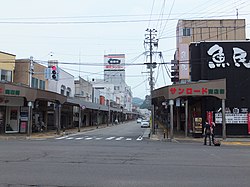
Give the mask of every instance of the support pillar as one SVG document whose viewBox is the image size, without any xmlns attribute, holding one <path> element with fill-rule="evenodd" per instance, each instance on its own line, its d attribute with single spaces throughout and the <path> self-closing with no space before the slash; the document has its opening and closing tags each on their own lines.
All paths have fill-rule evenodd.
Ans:
<svg viewBox="0 0 250 187">
<path fill-rule="evenodd" d="M 82 117 L 81 112 L 81 106 L 79 106 L 79 112 L 78 121 L 79 119 L 78 128 L 78 132 L 80 132 L 80 129 L 82 120 L 81 115 Z"/>
<path fill-rule="evenodd" d="M 56 103 L 55 114 L 55 122 L 57 129 L 57 134 L 60 135 L 61 131 L 61 104 L 60 103 Z"/>
<path fill-rule="evenodd" d="M 29 101 L 28 104 L 28 121 L 27 132 L 27 136 L 31 136 L 32 132 L 32 120 L 33 122 L 32 118 L 33 114 L 32 112 L 33 102 Z"/>
<path fill-rule="evenodd" d="M 169 102 L 170 108 L 170 138 L 172 141 L 173 137 L 173 119 L 174 121 L 173 116 L 173 110 L 174 100 L 170 100 Z"/>
<path fill-rule="evenodd" d="M 185 137 L 187 137 L 188 133 L 188 98 L 185 102 Z"/>
<path fill-rule="evenodd" d="M 222 137 L 225 141 L 226 137 L 226 125 L 225 110 L 225 99 L 222 99 Z"/>
<path fill-rule="evenodd" d="M 177 131 L 180 131 L 181 130 L 180 125 L 180 107 L 176 107 L 176 114 L 177 118 L 176 123 L 177 121 Z"/>
</svg>

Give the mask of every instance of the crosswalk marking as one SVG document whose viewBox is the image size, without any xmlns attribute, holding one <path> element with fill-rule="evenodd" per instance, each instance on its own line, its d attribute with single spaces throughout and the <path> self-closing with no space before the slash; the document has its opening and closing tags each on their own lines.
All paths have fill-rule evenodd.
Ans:
<svg viewBox="0 0 250 187">
<path fill-rule="evenodd" d="M 63 137 L 64 136 L 56 138 L 58 140 L 64 139 L 68 137 L 67 136 Z"/>
<path fill-rule="evenodd" d="M 85 136 L 81 137 L 67 136 L 64 136 L 55 138 L 57 140 L 107 140 L 111 141 L 109 140 L 122 141 L 120 140 L 130 141 L 134 140 L 138 141 L 142 141 L 143 139 L 143 137 L 141 136 L 138 137 L 133 139 L 134 138 L 126 137 L 128 138 L 124 137 L 117 137 L 113 136 L 105 138 L 106 137 L 101 137 L 91 136 L 93 137 Z"/>
<path fill-rule="evenodd" d="M 84 138 L 82 137 L 79 137 L 74 139 L 78 140 L 82 140 Z"/>
<path fill-rule="evenodd" d="M 110 138 L 106 138 L 106 140 L 111 140 L 115 138 L 116 137 L 108 137 Z"/>
<path fill-rule="evenodd" d="M 104 139 L 101 137 L 98 137 L 94 139 L 99 140 Z"/>
<path fill-rule="evenodd" d="M 140 136 L 135 140 L 142 140 L 143 139 L 142 136 Z"/>
<path fill-rule="evenodd" d="M 118 137 L 120 138 L 116 138 L 115 140 L 121 140 L 125 137 Z"/>
<path fill-rule="evenodd" d="M 89 137 L 85 138 L 85 140 L 90 140 L 94 138 L 92 137 Z"/>
</svg>

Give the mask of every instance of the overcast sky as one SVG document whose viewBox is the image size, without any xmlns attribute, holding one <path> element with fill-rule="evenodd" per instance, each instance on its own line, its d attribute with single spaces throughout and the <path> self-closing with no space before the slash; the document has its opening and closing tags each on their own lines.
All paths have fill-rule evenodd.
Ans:
<svg viewBox="0 0 250 187">
<path fill-rule="evenodd" d="M 17 59 L 33 56 L 35 60 L 45 63 L 50 59 L 58 60 L 61 67 L 76 77 L 80 76 L 87 80 L 94 78 L 103 78 L 103 69 L 104 55 L 117 53 L 126 55 L 126 82 L 132 88 L 133 96 L 143 98 L 149 93 L 148 74 L 142 72 L 147 72 L 146 66 L 140 64 L 145 63 L 147 59 L 145 55 L 144 40 L 147 28 L 156 29 L 158 32 L 159 44 L 158 51 L 162 52 L 164 62 L 170 62 L 173 58 L 176 46 L 175 41 L 175 32 L 178 19 L 222 19 L 237 18 L 236 13 L 238 9 L 238 18 L 246 19 L 247 36 L 248 38 L 249 28 L 250 2 L 247 0 L 143 0 L 7 0 L 0 0 L 1 4 L 0 11 L 0 51 L 15 54 Z M 156 81 L 155 88 L 157 88 L 171 84 L 170 79 L 167 74 L 165 66 L 161 65 L 154 70 L 154 76 Z M 154 61 L 159 63 L 162 62 L 158 57 L 154 57 Z"/>
</svg>

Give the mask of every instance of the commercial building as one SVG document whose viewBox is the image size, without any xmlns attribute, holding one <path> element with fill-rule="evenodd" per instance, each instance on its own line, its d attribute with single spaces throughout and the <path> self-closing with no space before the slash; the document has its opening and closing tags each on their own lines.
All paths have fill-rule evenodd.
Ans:
<svg viewBox="0 0 250 187">
<path fill-rule="evenodd" d="M 173 69 L 172 75 L 173 73 L 172 82 L 175 83 L 179 82 L 184 83 L 190 81 L 189 52 L 189 46 L 191 42 L 210 41 L 220 41 L 229 40 L 227 41 L 233 40 L 237 41 L 238 40 L 246 40 L 246 27 L 244 19 L 210 19 L 208 20 L 179 20 L 177 24 L 176 31 L 176 46 L 175 59 L 171 62 L 173 62 L 172 71 Z"/>
<path fill-rule="evenodd" d="M 245 23 L 245 19 L 226 19 L 222 20 L 179 20 L 177 27 L 177 49 L 172 69 L 174 77 L 172 79 L 174 84 L 155 90 L 153 94 L 153 103 L 157 106 L 156 117 L 172 130 L 172 136 L 174 130 L 181 132 L 185 132 L 185 135 L 192 135 L 201 137 L 203 127 L 206 120 L 210 121 L 215 121 L 217 125 L 216 134 L 225 138 L 229 136 L 248 136 L 250 133 L 250 122 L 248 113 L 250 105 L 248 100 L 249 92 L 246 85 L 249 85 L 248 77 L 250 76 L 249 69 L 249 61 L 248 54 L 250 43 L 246 40 Z"/>
<path fill-rule="evenodd" d="M 90 99 L 92 95 L 92 91 L 83 89 L 84 85 L 90 85 L 90 83 L 86 84 L 86 82 L 81 80 L 81 82 L 74 82 L 74 77 L 59 67 L 57 61 L 49 62 L 48 67 L 35 61 L 32 58 L 28 59 L 15 59 L 15 55 L 1 52 L 0 58 L 1 66 L 0 97 L 0 133 L 8 134 L 9 133 L 26 133 L 30 135 L 33 132 L 38 132 L 52 130 L 56 130 L 58 134 L 63 129 L 80 127 L 97 125 L 107 123 L 105 124 L 113 123 L 116 116 L 120 116 L 120 118 L 125 120 L 132 119 L 134 114 L 114 107 L 97 103 L 92 103 Z M 81 91 L 86 90 L 86 94 Z M 83 97 L 78 97 L 82 94 Z M 75 90 L 75 85 L 77 86 Z"/>
</svg>

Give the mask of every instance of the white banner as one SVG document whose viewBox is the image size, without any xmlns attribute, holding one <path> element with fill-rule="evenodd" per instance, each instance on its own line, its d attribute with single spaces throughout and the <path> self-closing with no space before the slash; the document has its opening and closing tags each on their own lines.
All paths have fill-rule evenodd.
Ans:
<svg viewBox="0 0 250 187">
<path fill-rule="evenodd" d="M 236 114 L 232 113 L 226 113 L 225 116 L 226 120 L 226 124 L 245 124 L 249 123 L 247 121 L 247 113 L 240 113 Z M 222 113 L 215 113 L 215 123 L 222 124 Z"/>
</svg>

